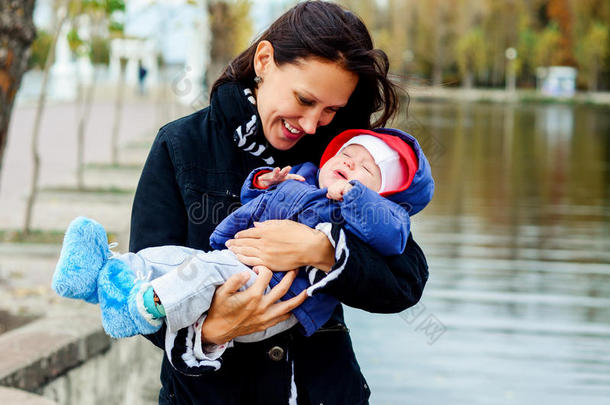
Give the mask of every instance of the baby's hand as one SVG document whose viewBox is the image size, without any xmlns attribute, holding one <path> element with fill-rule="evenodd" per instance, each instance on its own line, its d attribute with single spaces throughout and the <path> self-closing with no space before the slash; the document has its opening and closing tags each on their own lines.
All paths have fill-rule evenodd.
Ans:
<svg viewBox="0 0 610 405">
<path fill-rule="evenodd" d="M 289 173 L 291 169 L 291 166 L 287 166 L 281 169 L 278 167 L 274 168 L 273 171 L 269 172 L 257 177 L 255 186 L 263 188 L 267 188 L 273 185 L 278 184 L 286 180 L 291 179 L 301 181 L 305 181 L 305 177 L 298 175 Z"/>
<path fill-rule="evenodd" d="M 343 197 L 353 186 L 346 180 L 338 180 L 330 185 L 327 192 L 327 198 L 332 199 L 339 201 L 343 201 Z"/>
</svg>

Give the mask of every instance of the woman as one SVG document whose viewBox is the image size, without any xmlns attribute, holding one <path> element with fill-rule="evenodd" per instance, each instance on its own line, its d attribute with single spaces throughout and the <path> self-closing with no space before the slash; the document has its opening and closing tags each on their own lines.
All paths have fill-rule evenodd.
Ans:
<svg viewBox="0 0 610 405">
<path fill-rule="evenodd" d="M 381 126 L 397 112 L 398 104 L 395 88 L 387 78 L 388 62 L 384 52 L 374 49 L 367 29 L 355 15 L 331 3 L 313 1 L 298 4 L 273 23 L 254 44 L 235 59 L 214 84 L 209 107 L 162 127 L 154 143 L 140 179 L 133 206 L 130 247 L 131 252 L 152 246 L 174 244 L 209 250 L 209 236 L 217 224 L 239 205 L 239 192 L 242 182 L 253 168 L 264 165 L 280 166 L 318 160 L 330 139 L 345 128 Z M 271 273 L 261 270 L 258 281 L 245 291 L 236 291 L 247 281 L 237 274 L 218 289 L 202 327 L 167 338 L 163 331 L 146 337 L 158 346 L 169 348 L 174 365 L 195 369 L 200 376 L 189 376 L 176 371 L 165 356 L 162 364 L 160 404 L 366 404 L 370 393 L 356 361 L 340 304 L 327 324 L 308 339 L 292 329 L 259 343 L 237 344 L 225 351 L 225 343 L 237 336 L 265 329 L 288 317 L 290 311 L 305 299 L 301 296 L 277 303 L 294 277 L 294 272 L 268 294 L 262 295 Z M 402 311 L 419 300 L 428 275 L 425 257 L 411 237 L 402 256 L 383 257 L 335 224 L 315 230 L 291 221 L 271 221 L 241 233 L 229 246 L 246 265 L 263 265 L 277 272 L 309 265 L 322 269 L 321 289 L 346 304 L 372 312 L 389 313 Z M 378 113 L 376 122 L 371 122 L 372 113 Z"/>
</svg>

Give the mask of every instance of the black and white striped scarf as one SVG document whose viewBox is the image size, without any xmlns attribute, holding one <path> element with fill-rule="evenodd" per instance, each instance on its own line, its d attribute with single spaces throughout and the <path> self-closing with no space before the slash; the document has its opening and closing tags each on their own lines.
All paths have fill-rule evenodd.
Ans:
<svg viewBox="0 0 610 405">
<path fill-rule="evenodd" d="M 249 120 L 241 124 L 234 130 L 233 139 L 239 148 L 255 156 L 260 158 L 268 165 L 275 165 L 275 160 L 273 156 L 273 149 L 269 144 L 264 135 L 260 129 L 259 120 L 256 110 L 256 101 L 250 88 L 243 89 L 243 94 L 254 107 L 253 112 Z"/>
</svg>

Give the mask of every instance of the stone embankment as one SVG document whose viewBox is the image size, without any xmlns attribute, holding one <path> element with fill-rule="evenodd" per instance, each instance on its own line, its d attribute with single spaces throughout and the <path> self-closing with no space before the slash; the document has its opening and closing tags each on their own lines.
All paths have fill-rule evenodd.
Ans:
<svg viewBox="0 0 610 405">
<path fill-rule="evenodd" d="M 158 391 L 158 371 L 162 354 L 141 337 L 118 341 L 111 340 L 101 329 L 98 309 L 92 305 L 43 318 L 1 335 L 0 342 L 4 352 L 0 363 L 0 386 L 13 387 L 13 391 L 0 392 L 3 404 L 20 404 L 19 399 L 26 391 L 40 395 L 37 403 L 31 395 L 28 403 L 39 405 L 55 403 L 62 404 L 155 404 Z"/>
</svg>

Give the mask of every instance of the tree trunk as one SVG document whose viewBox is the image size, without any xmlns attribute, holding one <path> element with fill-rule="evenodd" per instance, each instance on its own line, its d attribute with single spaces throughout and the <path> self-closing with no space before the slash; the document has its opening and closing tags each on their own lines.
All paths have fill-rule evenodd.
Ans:
<svg viewBox="0 0 610 405">
<path fill-rule="evenodd" d="M 32 214 L 33 208 L 37 194 L 40 168 L 40 159 L 38 147 L 38 142 L 43 112 L 46 100 L 48 81 L 50 70 L 54 62 L 55 54 L 55 50 L 61 29 L 66 20 L 66 10 L 62 9 L 61 13 L 63 14 L 59 19 L 53 39 L 50 45 L 49 53 L 45 64 L 40 94 L 38 100 L 32 136 L 32 142 L 31 147 L 34 165 L 33 168 L 30 193 L 27 200 L 26 211 L 23 232 L 24 235 L 28 235 L 31 230 Z"/>
<path fill-rule="evenodd" d="M 473 87 L 474 79 L 472 71 L 468 70 L 465 74 L 463 80 L 462 86 L 466 89 L 472 89 Z"/>
<path fill-rule="evenodd" d="M 444 27 L 442 23 L 444 14 L 442 8 L 438 8 L 434 16 L 436 24 L 433 33 L 434 38 L 432 46 L 434 47 L 432 54 L 434 58 L 432 62 L 432 85 L 435 87 L 441 87 L 443 83 L 444 57 L 445 57 L 443 48 L 444 42 Z"/>
<path fill-rule="evenodd" d="M 596 58 L 592 65 L 590 70 L 589 87 L 589 91 L 592 92 L 596 92 L 598 88 L 598 71 L 599 71 L 598 67 L 597 58 Z"/>
<path fill-rule="evenodd" d="M 89 119 L 94 96 L 96 83 L 96 72 L 94 69 L 92 82 L 87 88 L 81 83 L 82 91 L 84 99 L 77 129 L 77 186 L 79 190 L 83 190 L 85 188 L 84 181 L 84 158 L 85 136 L 87 124 Z"/>
<path fill-rule="evenodd" d="M 81 107 L 79 110 L 79 120 L 77 130 L 77 187 L 80 191 L 85 189 L 84 178 L 84 163 L 85 137 L 87 125 L 89 120 L 97 82 L 97 71 L 93 62 L 93 75 L 91 84 L 87 87 L 84 86 L 82 79 L 79 73 L 79 100 L 82 100 Z M 100 33 L 103 18 L 99 17 L 94 18 L 92 24 L 93 30 L 98 36 Z"/>
<path fill-rule="evenodd" d="M 79 118 L 77 129 L 77 135 L 76 144 L 77 148 L 76 161 L 76 170 L 77 190 L 84 190 L 84 182 L 82 168 L 84 157 L 84 145 L 83 134 L 84 130 L 83 119 L 85 112 L 84 100 L 85 96 L 85 88 L 81 74 L 77 54 L 76 71 L 75 69 L 76 92 L 76 114 Z M 78 18 L 83 9 L 79 7 L 75 14 L 73 14 L 70 23 L 74 32 L 78 32 L 80 27 Z M 79 1 L 78 6 L 82 6 Z"/>
<path fill-rule="evenodd" d="M 434 87 L 438 87 L 442 86 L 443 69 L 441 64 L 439 60 L 437 59 L 436 59 L 433 66 L 432 79 L 432 84 Z"/>
<path fill-rule="evenodd" d="M 119 132 L 120 130 L 122 114 L 124 98 L 124 90 L 125 84 L 123 68 L 123 64 L 121 61 L 120 66 L 119 77 L 117 83 L 113 125 L 111 143 L 111 155 L 112 165 L 117 166 L 119 165 L 118 147 Z"/>
<path fill-rule="evenodd" d="M 499 53 L 494 56 L 494 61 L 492 70 L 491 81 L 491 87 L 496 87 L 500 85 L 504 76 L 507 74 L 504 70 L 505 62 L 505 58 L 503 53 Z M 489 82 L 485 84 L 489 87 L 490 83 Z M 501 44 L 497 47 L 500 48 Z"/>
<path fill-rule="evenodd" d="M 29 47 L 35 37 L 35 29 L 32 18 L 35 0 L 26 0 L 18 2 L 10 0 L 0 0 L 0 179 L 2 170 L 3 157 L 8 137 L 8 130 L 15 96 L 21 83 L 22 77 L 27 68 L 29 53 Z"/>
</svg>

